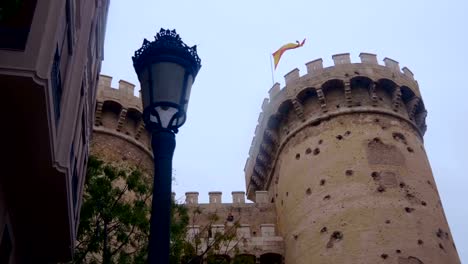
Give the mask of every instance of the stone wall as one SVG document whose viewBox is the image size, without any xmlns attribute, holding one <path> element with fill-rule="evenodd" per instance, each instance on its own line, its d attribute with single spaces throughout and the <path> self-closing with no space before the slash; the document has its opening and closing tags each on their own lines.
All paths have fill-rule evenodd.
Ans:
<svg viewBox="0 0 468 264">
<path fill-rule="evenodd" d="M 152 175 L 153 169 L 153 160 L 146 150 L 142 150 L 138 145 L 136 145 L 129 140 L 122 137 L 118 137 L 111 133 L 105 130 L 95 130 L 94 133 L 90 151 L 92 155 L 94 155 L 106 161 L 114 164 L 120 167 L 137 168 L 147 175 Z"/>
</svg>

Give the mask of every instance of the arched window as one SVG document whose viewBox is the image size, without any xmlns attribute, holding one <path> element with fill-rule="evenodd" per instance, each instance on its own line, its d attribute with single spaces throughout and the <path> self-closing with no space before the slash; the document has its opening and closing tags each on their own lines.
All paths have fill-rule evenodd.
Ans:
<svg viewBox="0 0 468 264">
<path fill-rule="evenodd" d="M 332 110 L 333 109 L 338 109 L 345 106 L 344 104 L 345 100 L 344 82 L 341 80 L 336 79 L 332 79 L 324 83 L 321 88 L 324 94 L 325 99 L 328 109 Z"/>
<path fill-rule="evenodd" d="M 350 84 L 352 93 L 352 106 L 370 105 L 371 104 L 372 96 L 370 88 L 372 84 L 372 80 L 366 77 L 360 76 L 356 77 L 355 77 L 350 80 Z"/>
<path fill-rule="evenodd" d="M 375 91 L 379 101 L 380 106 L 384 106 L 389 109 L 393 109 L 393 99 L 395 90 L 397 86 L 396 85 L 393 81 L 386 79 L 379 79 L 377 83 Z"/>
<path fill-rule="evenodd" d="M 129 108 L 127 112 L 127 114 L 124 125 L 123 126 L 122 132 L 128 135 L 134 136 L 136 133 L 140 124 L 141 121 L 142 123 L 141 116 L 142 114 L 137 110 L 133 108 Z"/>
<path fill-rule="evenodd" d="M 304 115 L 308 117 L 311 115 L 316 114 L 320 114 L 321 112 L 321 105 L 319 102 L 317 93 L 316 89 L 312 87 L 310 87 L 303 89 L 296 97 L 296 98 L 302 106 L 304 111 Z"/>
<path fill-rule="evenodd" d="M 122 106 L 118 103 L 114 101 L 104 101 L 102 108 L 102 115 L 101 119 L 102 123 L 101 125 L 108 128 L 112 128 L 116 129 L 118 124 L 119 115 L 122 109 Z"/>
</svg>

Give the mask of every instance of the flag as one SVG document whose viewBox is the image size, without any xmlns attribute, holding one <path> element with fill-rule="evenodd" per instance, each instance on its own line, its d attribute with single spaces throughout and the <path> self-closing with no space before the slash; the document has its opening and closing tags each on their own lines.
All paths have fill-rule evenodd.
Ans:
<svg viewBox="0 0 468 264">
<path fill-rule="evenodd" d="M 276 51 L 272 54 L 274 59 L 274 67 L 276 70 L 276 68 L 283 53 L 287 50 L 294 49 L 300 47 L 302 47 L 304 44 L 306 39 L 305 38 L 302 42 L 296 41 L 296 43 L 290 43 L 286 44 L 281 47 Z"/>
</svg>

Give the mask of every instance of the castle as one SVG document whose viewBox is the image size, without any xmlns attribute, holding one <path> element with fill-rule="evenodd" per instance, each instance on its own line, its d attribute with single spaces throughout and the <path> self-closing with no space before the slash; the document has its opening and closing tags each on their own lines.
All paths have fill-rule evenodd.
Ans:
<svg viewBox="0 0 468 264">
<path fill-rule="evenodd" d="M 209 204 L 199 204 L 197 192 L 186 193 L 186 207 L 199 209 L 203 215 L 190 227 L 188 235 L 197 233 L 208 221 L 207 215 L 214 212 L 220 216 L 213 229 L 223 232 L 235 218 L 241 222 L 236 231 L 242 239 L 236 254 L 249 256 L 259 263 L 397 263 L 401 264 L 460 263 L 423 145 L 423 136 L 426 130 L 425 120 L 427 113 L 416 81 L 408 68 L 400 69 L 399 63 L 386 57 L 383 65 L 379 65 L 375 54 L 360 53 L 361 63 L 351 63 L 349 53 L 333 55 L 334 66 L 324 68 L 321 58 L 307 63 L 307 74 L 300 76 L 298 68 L 285 75 L 285 88 L 276 83 L 269 92 L 269 98 L 264 100 L 245 168 L 247 198 L 255 203 L 245 203 L 245 192 L 232 192 L 232 203 L 222 203 L 221 192 L 209 192 Z M 113 162 L 137 165 L 151 174 L 152 168 L 152 157 L 149 136 L 144 127 L 141 117 L 141 99 L 133 96 L 134 85 L 124 81 L 119 81 L 119 89 L 110 88 L 111 77 L 101 75 L 97 100 L 96 119 L 91 153 L 100 155 Z M 231 254 L 223 257 L 230 259 L 236 257 Z"/>
</svg>

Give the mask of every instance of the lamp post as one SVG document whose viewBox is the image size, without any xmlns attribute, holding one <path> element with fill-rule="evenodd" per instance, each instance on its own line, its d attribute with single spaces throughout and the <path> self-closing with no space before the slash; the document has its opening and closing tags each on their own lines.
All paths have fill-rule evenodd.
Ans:
<svg viewBox="0 0 468 264">
<path fill-rule="evenodd" d="M 155 35 L 155 40 L 151 42 L 145 39 L 141 48 L 137 50 L 132 58 L 135 70 L 140 82 L 144 110 L 143 117 L 146 129 L 152 134 L 152 146 L 154 157 L 154 172 L 152 210 L 150 224 L 150 233 L 148 253 L 148 263 L 154 263 L 169 264 L 170 238 L 171 197 L 172 169 L 172 159 L 175 146 L 175 135 L 186 120 L 186 113 L 190 95 L 191 87 L 201 66 L 201 61 L 197 54 L 196 46 L 190 47 L 185 44 L 175 30 L 166 30 L 162 29 Z"/>
</svg>

